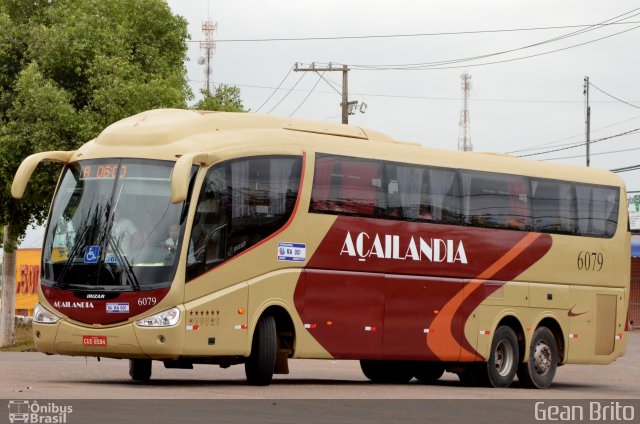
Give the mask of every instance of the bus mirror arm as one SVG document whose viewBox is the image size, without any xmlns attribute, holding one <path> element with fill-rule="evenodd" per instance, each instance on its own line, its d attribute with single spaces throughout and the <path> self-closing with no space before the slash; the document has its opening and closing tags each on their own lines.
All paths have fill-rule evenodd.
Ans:
<svg viewBox="0 0 640 424">
<path fill-rule="evenodd" d="M 22 199 L 27 184 L 33 172 L 40 162 L 47 161 L 60 162 L 64 164 L 68 163 L 75 151 L 51 151 L 38 153 L 28 156 L 20 165 L 13 180 L 11 190 L 11 195 L 16 199 Z"/>
<path fill-rule="evenodd" d="M 176 162 L 172 175 L 171 184 L 171 202 L 174 204 L 184 202 L 187 198 L 192 165 L 210 165 L 213 161 L 213 155 L 208 153 L 198 152 L 183 154 Z"/>
</svg>

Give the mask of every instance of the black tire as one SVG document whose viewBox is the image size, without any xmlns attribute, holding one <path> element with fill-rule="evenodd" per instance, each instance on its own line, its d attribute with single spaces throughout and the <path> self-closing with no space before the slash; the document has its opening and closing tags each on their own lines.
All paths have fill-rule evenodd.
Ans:
<svg viewBox="0 0 640 424">
<path fill-rule="evenodd" d="M 413 377 L 413 373 L 410 365 L 401 361 L 364 360 L 360 361 L 361 368 L 365 376 L 374 383 L 401 384 L 409 382 Z"/>
<path fill-rule="evenodd" d="M 129 374 L 131 378 L 135 381 L 149 381 L 151 376 L 152 370 L 152 361 L 149 359 L 130 359 L 129 362 Z"/>
<path fill-rule="evenodd" d="M 456 373 L 459 379 L 464 386 L 469 387 L 480 386 L 485 387 L 490 386 L 488 379 L 487 363 L 483 362 L 476 363 L 469 363 L 465 365 L 463 371 Z"/>
<path fill-rule="evenodd" d="M 276 325 L 274 317 L 270 315 L 266 315 L 260 318 L 254 333 L 251 352 L 245 363 L 245 372 L 247 380 L 250 385 L 261 386 L 265 386 L 271 383 L 275 369 L 277 346 L 277 338 Z"/>
<path fill-rule="evenodd" d="M 415 364 L 414 370 L 414 377 L 422 383 L 429 384 L 434 382 L 438 380 L 444 373 L 445 369 L 444 365 L 438 363 L 426 362 L 419 362 Z"/>
<path fill-rule="evenodd" d="M 503 388 L 510 386 L 514 379 L 518 370 L 519 358 L 519 349 L 516 335 L 512 328 L 505 326 L 501 326 L 496 331 L 492 340 L 491 353 L 488 361 L 486 364 L 486 380 L 482 382 L 490 387 Z M 484 374 L 478 377 L 483 378 Z"/>
<path fill-rule="evenodd" d="M 558 350 L 556 341 L 552 332 L 546 327 L 538 327 L 534 333 L 531 343 L 528 361 L 520 364 L 517 375 L 522 386 L 530 388 L 536 388 L 540 389 L 550 387 L 554 378 L 558 362 Z"/>
</svg>

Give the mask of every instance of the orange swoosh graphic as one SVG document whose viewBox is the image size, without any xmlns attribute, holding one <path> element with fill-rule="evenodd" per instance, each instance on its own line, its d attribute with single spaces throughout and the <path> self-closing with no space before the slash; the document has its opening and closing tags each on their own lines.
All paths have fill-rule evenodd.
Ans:
<svg viewBox="0 0 640 424">
<path fill-rule="evenodd" d="M 455 338 L 451 331 L 452 322 L 458 310 L 462 304 L 476 289 L 482 285 L 485 280 L 489 279 L 495 275 L 512 261 L 541 236 L 541 234 L 529 233 L 512 248 L 472 280 L 447 303 L 440 311 L 432 323 L 433 335 L 427 336 L 427 345 L 436 356 L 443 360 L 468 361 L 472 361 L 476 360 L 476 355 L 462 347 Z"/>
</svg>

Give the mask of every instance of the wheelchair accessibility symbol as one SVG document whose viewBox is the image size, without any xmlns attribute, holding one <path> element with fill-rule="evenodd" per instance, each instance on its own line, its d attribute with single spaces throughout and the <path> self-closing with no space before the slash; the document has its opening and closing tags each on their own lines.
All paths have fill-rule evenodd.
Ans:
<svg viewBox="0 0 640 424">
<path fill-rule="evenodd" d="M 99 259 L 100 246 L 88 246 L 85 248 L 84 257 L 84 263 L 97 263 Z"/>
</svg>

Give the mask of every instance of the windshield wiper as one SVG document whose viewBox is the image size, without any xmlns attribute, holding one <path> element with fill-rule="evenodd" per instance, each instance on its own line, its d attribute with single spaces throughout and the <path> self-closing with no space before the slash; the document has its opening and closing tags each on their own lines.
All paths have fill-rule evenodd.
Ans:
<svg viewBox="0 0 640 424">
<path fill-rule="evenodd" d="M 87 233 L 90 226 L 87 224 L 77 238 L 61 271 L 60 276 L 57 278 L 59 287 L 64 287 L 65 285 L 63 284 L 65 275 L 70 266 L 73 262 L 75 257 L 78 252 L 81 245 L 85 244 L 81 242 L 85 239 L 86 232 Z"/>
<path fill-rule="evenodd" d="M 122 252 L 119 246 L 115 241 L 114 237 L 110 234 L 107 234 L 107 239 L 108 243 L 111 247 L 123 269 L 128 280 L 130 284 L 134 289 L 140 289 L 140 284 L 130 263 L 126 257 Z"/>
</svg>

